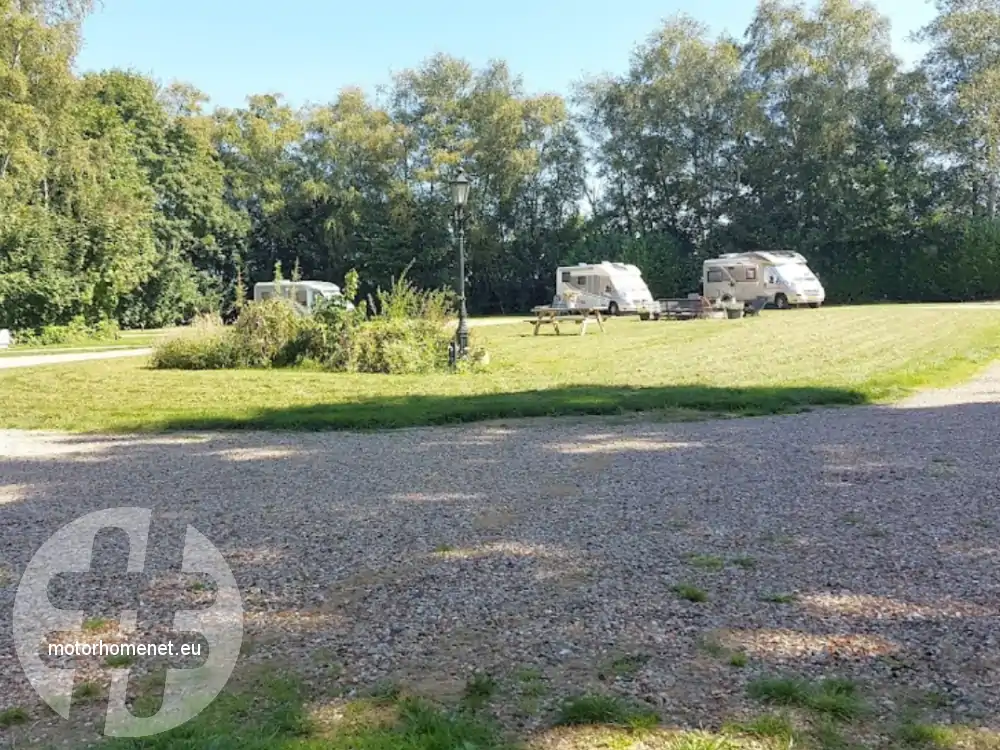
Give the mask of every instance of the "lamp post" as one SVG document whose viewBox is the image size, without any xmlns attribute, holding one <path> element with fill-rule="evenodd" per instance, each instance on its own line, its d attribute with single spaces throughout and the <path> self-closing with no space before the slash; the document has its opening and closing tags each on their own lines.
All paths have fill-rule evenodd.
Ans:
<svg viewBox="0 0 1000 750">
<path fill-rule="evenodd" d="M 465 280 L 465 209 L 468 199 L 470 188 L 470 182 L 464 170 L 460 168 L 455 178 L 451 183 L 451 189 L 454 208 L 454 219 L 458 236 L 459 254 L 459 291 L 460 299 L 459 322 L 457 333 L 457 352 L 458 358 L 465 358 L 468 348 L 469 329 L 466 303 Z"/>
</svg>

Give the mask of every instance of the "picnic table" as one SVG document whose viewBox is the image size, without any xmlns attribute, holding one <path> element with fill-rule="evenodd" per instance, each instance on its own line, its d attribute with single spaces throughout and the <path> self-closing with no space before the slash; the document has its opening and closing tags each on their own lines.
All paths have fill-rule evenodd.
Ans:
<svg viewBox="0 0 1000 750">
<path fill-rule="evenodd" d="M 559 324 L 563 322 L 574 322 L 581 326 L 580 335 L 585 335 L 589 323 L 596 322 L 602 333 L 606 333 L 603 323 L 602 309 L 596 308 L 575 308 L 541 306 L 531 309 L 536 318 L 525 321 L 534 325 L 534 335 L 538 336 L 541 326 L 550 325 L 554 328 L 557 335 L 561 335 Z"/>
<path fill-rule="evenodd" d="M 708 300 L 697 295 L 686 298 L 657 300 L 660 307 L 658 314 L 654 313 L 654 319 L 684 320 L 708 317 L 711 311 L 712 307 Z"/>
</svg>

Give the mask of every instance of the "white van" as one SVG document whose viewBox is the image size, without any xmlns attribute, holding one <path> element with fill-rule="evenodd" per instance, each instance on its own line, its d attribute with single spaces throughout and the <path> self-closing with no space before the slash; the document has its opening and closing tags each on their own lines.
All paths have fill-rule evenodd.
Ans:
<svg viewBox="0 0 1000 750">
<path fill-rule="evenodd" d="M 625 312 L 635 313 L 641 308 L 653 309 L 654 301 L 639 269 L 633 265 L 604 261 L 600 263 L 581 263 L 577 266 L 561 267 L 556 270 L 556 296 L 567 302 L 571 300 L 576 306 L 603 309 L 613 316 Z"/>
<path fill-rule="evenodd" d="M 755 252 L 726 254 L 718 258 L 705 261 L 703 273 L 703 295 L 713 301 L 728 295 L 741 302 L 750 302 L 759 297 L 766 297 L 769 303 L 780 309 L 785 309 L 794 305 L 807 305 L 814 308 L 819 307 L 825 300 L 825 290 L 815 275 L 809 268 L 804 257 L 796 252 L 777 251 L 773 252 Z"/>
<path fill-rule="evenodd" d="M 254 285 L 254 301 L 261 301 L 280 296 L 291 300 L 298 311 L 305 314 L 312 312 L 318 303 L 324 299 L 334 299 L 342 297 L 341 288 L 332 282 L 318 281 L 283 281 L 279 282 L 262 282 Z M 347 301 L 347 309 L 352 309 L 354 305 Z"/>
</svg>

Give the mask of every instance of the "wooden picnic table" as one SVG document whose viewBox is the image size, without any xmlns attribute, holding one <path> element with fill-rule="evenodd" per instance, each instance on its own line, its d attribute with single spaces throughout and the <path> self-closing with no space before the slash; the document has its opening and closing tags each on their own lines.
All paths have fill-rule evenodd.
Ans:
<svg viewBox="0 0 1000 750">
<path fill-rule="evenodd" d="M 539 306 L 531 310 L 536 315 L 535 319 L 526 321 L 534 325 L 534 335 L 538 336 L 541 326 L 550 325 L 554 328 L 557 335 L 561 335 L 559 327 L 560 322 L 574 322 L 581 326 L 580 335 L 585 335 L 589 322 L 596 322 L 602 333 L 606 333 L 603 323 L 602 309 L 596 308 L 562 308 Z"/>
</svg>

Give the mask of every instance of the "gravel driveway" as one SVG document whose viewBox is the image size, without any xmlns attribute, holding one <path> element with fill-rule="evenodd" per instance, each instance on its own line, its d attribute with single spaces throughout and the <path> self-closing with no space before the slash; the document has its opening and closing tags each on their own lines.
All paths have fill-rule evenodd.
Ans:
<svg viewBox="0 0 1000 750">
<path fill-rule="evenodd" d="M 938 712 L 954 720 L 990 724 L 1000 714 L 997 562 L 1000 368 L 946 398 L 922 396 L 898 408 L 823 409 L 802 415 L 675 424 L 632 421 L 546 421 L 364 434 L 217 434 L 130 438 L 91 438 L 0 432 L 0 547 L 3 551 L 0 705 L 35 705 L 8 640 L 15 582 L 35 550 L 55 529 L 89 511 L 120 505 L 150 506 L 163 526 L 191 523 L 219 546 L 232 566 L 247 606 L 246 660 L 286 662 L 350 690 L 391 678 L 440 697 L 461 690 L 471 670 L 487 670 L 503 681 L 530 667 L 550 685 L 546 701 L 590 689 L 609 689 L 649 700 L 669 722 L 710 727 L 748 710 L 745 683 L 760 674 L 842 675 L 858 679 L 888 713 L 910 689 L 938 695 Z M 164 572 L 149 597 L 167 610 L 198 597 Z M 513 704 L 502 717 L 510 726 L 531 727 L 543 714 L 519 713 Z M 700 604 L 679 598 L 673 588 L 681 583 L 699 587 L 710 597 Z M 108 615 L 121 608 L 120 591 L 103 581 Z M 735 650 L 749 657 L 742 670 L 728 663 Z M 152 552 L 146 569 L 161 564 L 168 552 Z"/>
</svg>

